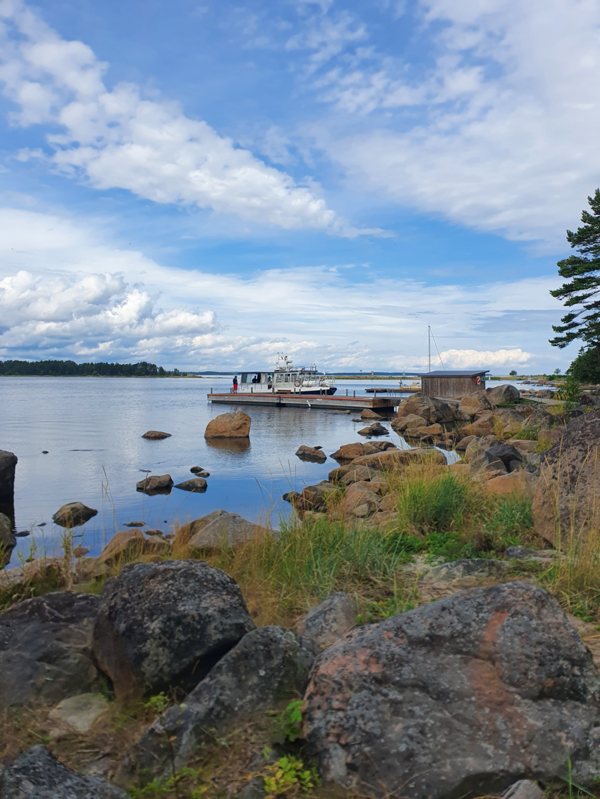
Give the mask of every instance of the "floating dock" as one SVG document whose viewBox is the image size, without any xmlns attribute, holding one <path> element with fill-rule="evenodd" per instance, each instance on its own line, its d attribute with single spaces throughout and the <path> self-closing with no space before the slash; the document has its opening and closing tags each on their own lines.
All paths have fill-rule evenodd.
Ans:
<svg viewBox="0 0 600 799">
<path fill-rule="evenodd" d="M 330 396 L 322 395 L 306 395 L 274 393 L 214 393 L 210 392 L 207 396 L 208 402 L 236 405 L 257 405 L 287 407 L 312 408 L 317 409 L 361 411 L 365 409 L 391 411 L 399 404 L 400 398 L 388 396 L 386 397 L 346 396 L 342 394 Z"/>
</svg>

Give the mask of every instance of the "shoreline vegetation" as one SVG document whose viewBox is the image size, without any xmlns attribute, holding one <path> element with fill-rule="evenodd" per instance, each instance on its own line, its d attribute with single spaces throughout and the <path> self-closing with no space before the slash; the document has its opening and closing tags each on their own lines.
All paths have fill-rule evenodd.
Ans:
<svg viewBox="0 0 600 799">
<path fill-rule="evenodd" d="M 206 379 L 232 376 L 241 370 L 224 372 L 210 371 L 199 373 L 181 371 L 177 368 L 170 370 L 152 363 L 144 362 L 125 364 L 102 362 L 87 362 L 79 364 L 70 360 L 48 360 L 36 361 L 14 360 L 0 361 L 0 377 L 21 377 L 25 376 L 44 377 L 180 377 Z M 418 380 L 422 375 L 417 373 L 393 374 L 376 373 L 372 374 L 356 373 L 342 374 L 330 373 L 337 380 L 367 381 L 388 380 Z M 492 381 L 505 380 L 532 380 L 543 379 L 557 381 L 564 380 L 564 375 L 529 375 L 490 376 L 486 379 Z"/>
<path fill-rule="evenodd" d="M 25 599 L 64 590 L 82 595 L 102 595 L 108 580 L 126 579 L 134 564 L 204 563 L 227 574 L 238 585 L 256 631 L 307 629 L 306 614 L 344 592 L 353 607 L 350 627 L 374 626 L 470 587 L 520 584 L 519 591 L 544 589 L 557 600 L 598 660 L 600 630 L 600 530 L 595 527 L 582 539 L 572 524 L 552 548 L 535 529 L 533 501 L 526 481 L 500 493 L 493 460 L 485 461 L 485 446 L 521 447 L 534 464 L 569 430 L 569 420 L 585 418 L 593 407 L 575 405 L 568 399 L 548 412 L 532 411 L 526 422 L 516 420 L 515 404 L 499 406 L 488 418 L 475 412 L 476 423 L 493 426 L 494 436 L 469 436 L 477 446 L 454 465 L 443 465 L 433 448 L 421 445 L 422 458 L 406 465 L 381 468 L 375 476 L 346 479 L 350 472 L 337 469 L 339 482 L 324 485 L 318 509 L 298 511 L 276 531 L 257 525 L 249 539 L 230 545 L 225 534 L 207 549 L 193 545 L 195 534 L 202 535 L 204 518 L 182 525 L 176 522 L 159 542 L 154 531 L 115 531 L 115 539 L 100 558 L 75 557 L 74 541 L 84 542 L 84 527 L 64 531 L 61 554 L 35 570 L 24 560 L 22 569 L 30 568 L 26 580 L 0 591 L 0 612 Z M 150 776 L 134 785 L 122 778 L 123 753 L 135 753 L 153 729 L 187 708 L 175 687 L 149 690 L 134 699 L 118 696 L 106 678 L 101 691 L 106 711 L 85 733 L 57 731 L 50 706 L 40 702 L 8 708 L 0 718 L 0 757 L 6 763 L 41 742 L 64 764 L 78 773 L 87 773 L 100 761 L 104 778 L 125 786 L 131 799 L 163 799 L 312 797 L 316 799 L 355 797 L 357 792 L 319 783 L 314 752 L 304 738 L 307 722 L 301 692 L 294 691 L 243 719 L 235 717 L 228 726 L 208 732 L 187 761 L 166 779 Z M 377 502 L 386 509 L 385 524 L 357 515 L 350 495 L 373 488 L 377 482 Z M 547 797 L 598 796 L 571 783 L 567 775 L 547 783 Z M 476 457 L 484 467 L 484 474 L 475 471 Z M 533 414 L 544 415 L 543 424 Z"/>
</svg>

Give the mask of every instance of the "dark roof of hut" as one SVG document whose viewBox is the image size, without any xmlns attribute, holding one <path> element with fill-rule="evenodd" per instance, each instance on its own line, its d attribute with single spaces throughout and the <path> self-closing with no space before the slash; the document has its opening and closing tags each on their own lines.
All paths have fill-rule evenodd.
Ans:
<svg viewBox="0 0 600 799">
<path fill-rule="evenodd" d="M 490 370 L 481 369 L 477 370 L 463 370 L 441 371 L 433 371 L 421 375 L 422 378 L 435 377 L 473 377 L 487 374 Z"/>
</svg>

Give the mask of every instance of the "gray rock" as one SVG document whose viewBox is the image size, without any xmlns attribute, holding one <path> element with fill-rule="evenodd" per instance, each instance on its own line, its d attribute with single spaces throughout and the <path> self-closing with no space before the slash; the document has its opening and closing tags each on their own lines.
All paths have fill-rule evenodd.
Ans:
<svg viewBox="0 0 600 799">
<path fill-rule="evenodd" d="M 92 633 L 99 605 L 98 596 L 65 592 L 57 592 L 26 600 L 15 605 L 0 616 L 0 708 L 24 704 L 34 700 L 55 704 L 68 696 L 92 691 L 98 684 L 99 676 L 94 664 L 91 651 Z"/>
<path fill-rule="evenodd" d="M 533 502 L 534 527 L 537 534 L 555 545 L 570 538 L 586 538 L 590 530 L 596 531 L 600 522 L 600 482 L 598 478 L 598 458 L 600 454 L 600 411 L 592 411 L 586 415 L 569 422 L 560 440 L 544 453 L 541 462 L 540 477 L 536 486 Z"/>
<path fill-rule="evenodd" d="M 319 648 L 325 648 L 331 645 L 341 638 L 355 626 L 356 620 L 356 603 L 345 592 L 336 592 L 317 606 L 313 607 L 304 617 L 297 622 L 295 629 L 298 634 L 311 641 Z"/>
<path fill-rule="evenodd" d="M 144 782 L 156 777 L 161 778 L 186 765 L 191 756 L 206 742 L 223 733 L 233 725 L 237 726 L 257 711 L 272 707 L 280 700 L 303 691 L 314 659 L 314 651 L 292 632 L 273 626 L 266 626 L 250 632 L 214 666 L 212 670 L 186 698 L 183 704 L 171 708 L 159 719 L 153 723 L 126 757 L 123 772 L 130 778 L 135 775 Z"/>
<path fill-rule="evenodd" d="M 68 529 L 83 525 L 92 518 L 96 516 L 98 512 L 96 509 L 91 508 L 80 502 L 72 502 L 62 506 L 52 517 L 55 524 Z"/>
<path fill-rule="evenodd" d="M 522 460 L 522 455 L 516 447 L 508 444 L 499 444 L 491 447 L 487 450 L 488 456 L 494 459 L 499 458 L 504 464 L 509 472 L 513 470 L 510 466 L 512 462 L 516 462 L 516 468 L 520 467 Z"/>
<path fill-rule="evenodd" d="M 523 546 L 511 546 L 506 549 L 505 555 L 507 559 L 525 560 L 531 557 L 535 554 L 535 551 L 527 548 Z"/>
<path fill-rule="evenodd" d="M 157 563 L 135 563 L 124 567 L 119 576 L 108 580 L 101 597 L 93 639 L 93 651 L 100 668 L 112 681 L 116 696 L 141 696 L 146 690 L 155 691 L 178 688 L 185 692 L 195 686 L 224 654 L 254 627 L 237 584 L 231 577 L 201 561 L 180 560 Z"/>
<path fill-rule="evenodd" d="M 509 583 L 500 586 L 467 590 L 355 631 L 319 656 L 312 672 L 304 707 L 305 733 L 318 760 L 322 778 L 361 794 L 435 799 L 496 794 L 521 778 L 548 780 L 567 777 L 570 768 L 574 784 L 588 786 L 600 775 L 597 753 L 599 740 L 598 681 L 591 654 L 554 599 L 540 588 L 521 583 Z"/>
<path fill-rule="evenodd" d="M 166 474 L 167 475 L 149 475 L 141 481 L 136 483 L 136 490 L 148 495 L 165 494 L 169 494 L 173 485 L 173 481 L 170 475 Z"/>
<path fill-rule="evenodd" d="M 202 518 L 194 521 L 190 525 L 189 547 L 194 550 L 201 551 L 219 550 L 224 546 L 232 548 L 236 547 L 255 537 L 268 534 L 268 529 L 245 519 L 237 514 L 222 510 L 218 510 Z M 177 536 L 181 537 L 181 530 Z"/>
<path fill-rule="evenodd" d="M 0 511 L 4 512 L 9 511 L 9 516 L 14 502 L 14 493 L 15 471 L 18 460 L 17 456 L 13 453 L 8 451 L 0 450 Z"/>
<path fill-rule="evenodd" d="M 10 562 L 12 551 L 16 545 L 16 538 L 10 518 L 3 513 L 0 512 L 0 569 L 7 565 Z"/>
<path fill-rule="evenodd" d="M 195 477 L 175 485 L 175 488 L 186 491 L 196 493 L 204 493 L 207 487 L 207 483 L 205 479 L 201 477 Z"/>
<path fill-rule="evenodd" d="M 518 402 L 520 399 L 520 393 L 518 389 L 511 385 L 505 384 L 485 389 L 487 396 L 493 405 L 498 405 Z"/>
<path fill-rule="evenodd" d="M 508 473 L 506 467 L 503 461 L 498 457 L 494 457 L 489 454 L 489 450 L 479 449 L 469 458 L 470 471 L 471 477 L 475 479 L 486 479 Z"/>
<path fill-rule="evenodd" d="M 497 584 L 503 581 L 506 573 L 511 567 L 505 560 L 483 559 L 463 559 L 439 565 L 434 567 L 419 579 L 418 588 L 423 597 L 429 599 L 436 599 L 469 588 L 485 585 Z"/>
<path fill-rule="evenodd" d="M 210 473 L 202 468 L 203 467 L 195 466 L 190 468 L 190 472 L 196 475 L 196 476 L 206 478 L 210 476 Z"/>
<path fill-rule="evenodd" d="M 128 795 L 119 789 L 97 778 L 79 775 L 64 766 L 44 746 L 35 746 L 20 757 L 9 766 L 0 769 L 0 798 L 5 799 L 128 799 Z"/>
<path fill-rule="evenodd" d="M 537 783 L 531 780 L 520 780 L 515 783 L 506 791 L 502 795 L 502 799 L 545 799 L 545 792 L 541 789 Z"/>
</svg>

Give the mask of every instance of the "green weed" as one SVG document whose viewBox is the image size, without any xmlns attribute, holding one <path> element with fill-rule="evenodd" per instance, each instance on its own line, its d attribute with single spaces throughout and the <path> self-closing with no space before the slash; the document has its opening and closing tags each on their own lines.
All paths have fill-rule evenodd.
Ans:
<svg viewBox="0 0 600 799">
<path fill-rule="evenodd" d="M 302 710 L 303 700 L 295 700 L 287 705 L 285 709 L 281 712 L 279 722 L 282 734 L 288 741 L 293 742 L 302 737 Z"/>
<path fill-rule="evenodd" d="M 315 766 L 307 766 L 298 757 L 287 755 L 280 758 L 272 764 L 267 765 L 262 774 L 264 782 L 265 799 L 274 799 L 286 795 L 301 793 L 307 794 L 320 784 Z"/>
</svg>

